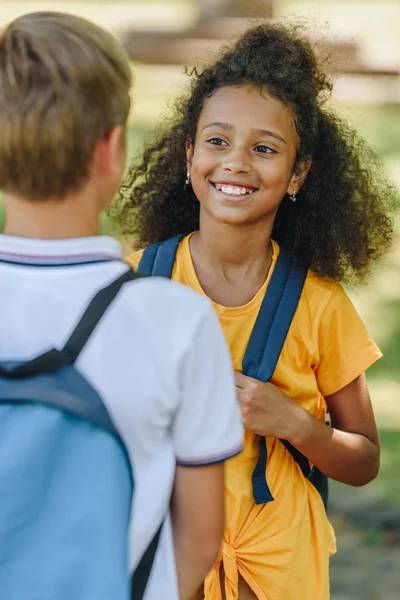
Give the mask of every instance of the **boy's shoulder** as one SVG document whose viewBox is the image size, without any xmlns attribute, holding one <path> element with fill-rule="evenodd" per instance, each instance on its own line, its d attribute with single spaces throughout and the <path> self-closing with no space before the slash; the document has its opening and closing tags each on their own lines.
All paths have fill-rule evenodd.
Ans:
<svg viewBox="0 0 400 600">
<path fill-rule="evenodd" d="M 165 330 L 175 331 L 176 335 L 182 334 L 183 339 L 195 335 L 200 325 L 214 318 L 214 312 L 209 299 L 199 294 L 184 284 L 162 277 L 149 277 L 145 276 L 125 284 L 120 296 L 120 301 L 115 308 L 121 308 L 121 312 L 128 311 L 134 312 L 138 318 L 148 323 L 152 327 L 159 327 Z M 127 260 L 128 264 L 135 269 L 140 260 L 141 253 L 137 253 L 140 257 L 136 260 Z"/>
<path fill-rule="evenodd" d="M 211 308 L 211 304 L 208 298 L 199 294 L 184 284 L 162 277 L 154 277 L 140 276 L 140 277 L 125 285 L 123 291 L 128 301 L 133 295 L 138 302 L 139 298 L 143 304 L 148 303 L 164 306 L 164 310 L 171 308 L 175 312 L 187 309 L 203 312 L 208 312 Z"/>
<path fill-rule="evenodd" d="M 157 303 L 160 301 L 168 304 L 171 303 L 173 309 L 176 313 L 178 301 L 180 313 L 186 309 L 202 313 L 209 311 L 211 304 L 208 298 L 197 293 L 187 286 L 175 281 L 161 277 L 145 277 L 140 280 L 143 281 L 142 292 L 148 299 L 151 304 Z M 143 248 L 124 258 L 125 261 L 132 269 L 137 270 L 144 251 Z"/>
</svg>

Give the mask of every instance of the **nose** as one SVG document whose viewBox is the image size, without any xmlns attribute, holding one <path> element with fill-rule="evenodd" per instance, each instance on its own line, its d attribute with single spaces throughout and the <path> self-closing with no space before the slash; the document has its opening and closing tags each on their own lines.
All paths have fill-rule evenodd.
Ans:
<svg viewBox="0 0 400 600">
<path fill-rule="evenodd" d="M 229 149 L 229 152 L 224 155 L 223 161 L 221 167 L 226 171 L 234 174 L 245 173 L 249 173 L 251 169 L 250 157 L 246 151 L 243 147 L 236 146 Z"/>
</svg>

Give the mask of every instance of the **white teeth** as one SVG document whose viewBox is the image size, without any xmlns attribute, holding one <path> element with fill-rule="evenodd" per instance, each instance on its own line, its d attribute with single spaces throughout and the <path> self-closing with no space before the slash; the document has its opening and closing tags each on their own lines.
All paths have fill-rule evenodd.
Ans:
<svg viewBox="0 0 400 600">
<path fill-rule="evenodd" d="M 244 195 L 250 193 L 246 188 L 237 186 L 219 184 L 215 184 L 217 188 L 218 189 L 224 193 L 230 195 L 236 195 L 234 196 Z"/>
</svg>

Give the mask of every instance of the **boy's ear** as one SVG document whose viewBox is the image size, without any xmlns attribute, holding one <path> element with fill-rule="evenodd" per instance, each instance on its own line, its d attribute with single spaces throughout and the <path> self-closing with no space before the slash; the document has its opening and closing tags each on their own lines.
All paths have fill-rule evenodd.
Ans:
<svg viewBox="0 0 400 600">
<path fill-rule="evenodd" d="M 293 195 L 293 191 L 294 192 L 298 193 L 305 181 L 311 166 L 312 162 L 311 156 L 310 156 L 298 162 L 295 166 L 287 191 L 288 195 Z"/>
<path fill-rule="evenodd" d="M 94 168 L 101 174 L 111 176 L 120 176 L 124 169 L 127 156 L 125 129 L 121 126 L 115 126 L 99 140 L 96 146 L 93 159 Z"/>
<path fill-rule="evenodd" d="M 192 142 L 189 138 L 186 141 L 186 158 L 188 171 L 190 171 L 191 170 L 193 157 L 194 147 Z"/>
</svg>

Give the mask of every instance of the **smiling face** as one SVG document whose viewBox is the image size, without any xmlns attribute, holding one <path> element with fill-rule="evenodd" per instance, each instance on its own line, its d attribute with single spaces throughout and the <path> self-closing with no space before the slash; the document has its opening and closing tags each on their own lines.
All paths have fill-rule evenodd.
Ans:
<svg viewBox="0 0 400 600">
<path fill-rule="evenodd" d="M 187 162 L 194 191 L 201 205 L 201 212 L 218 221 L 234 225 L 240 225 L 274 219 L 280 203 L 286 193 L 298 192 L 304 177 L 304 169 L 295 169 L 295 160 L 298 138 L 290 110 L 279 101 L 249 86 L 237 87 L 225 87 L 216 91 L 205 104 L 197 126 L 195 145 L 187 144 Z"/>
</svg>

